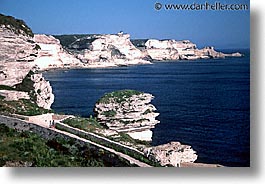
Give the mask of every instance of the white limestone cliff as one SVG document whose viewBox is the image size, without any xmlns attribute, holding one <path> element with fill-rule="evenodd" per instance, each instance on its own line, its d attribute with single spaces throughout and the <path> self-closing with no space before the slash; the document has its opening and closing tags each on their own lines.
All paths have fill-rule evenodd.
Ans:
<svg viewBox="0 0 265 184">
<path fill-rule="evenodd" d="M 30 76 L 33 83 L 34 93 L 35 91 L 36 97 L 36 102 L 38 106 L 43 108 L 46 109 L 50 109 L 51 106 L 54 101 L 54 95 L 52 92 L 52 88 L 49 82 L 45 80 L 42 74 L 34 74 Z"/>
<path fill-rule="evenodd" d="M 88 43 L 87 49 L 85 49 L 76 56 L 83 61 L 81 62 L 88 63 L 90 67 L 94 66 L 92 65 L 105 67 L 112 66 L 130 65 L 141 64 L 151 64 L 151 62 L 146 59 L 147 54 L 143 52 L 138 49 L 131 43 L 129 34 L 116 34 L 118 35 L 110 34 L 105 35 L 100 35 L 94 36 L 92 41 L 87 41 Z M 92 40 L 89 36 L 86 40 Z"/>
<path fill-rule="evenodd" d="M 24 79 L 27 78 L 29 73 L 36 70 L 35 64 L 36 65 L 35 61 L 39 54 L 39 46 L 34 41 L 32 36 L 24 33 L 23 31 L 16 29 L 9 25 L 1 25 L 0 28 L 0 85 L 14 87 L 23 83 Z M 32 88 L 34 89 L 36 96 L 36 102 L 38 106 L 47 109 L 49 109 L 54 100 L 54 95 L 52 94 L 52 90 L 50 84 L 43 78 L 41 74 L 31 74 Z M 9 100 L 29 99 L 30 97 L 28 91 L 0 90 L 1 96 L 5 97 L 4 101 L 5 100 L 11 101 Z"/>
<path fill-rule="evenodd" d="M 160 114 L 156 112 L 156 108 L 150 102 L 155 97 L 150 94 L 146 93 L 139 93 L 134 91 L 132 92 L 137 94 L 130 95 L 130 91 L 126 90 L 120 91 L 108 94 L 103 97 L 96 103 L 94 111 L 99 122 L 106 125 L 109 129 L 118 131 L 119 132 L 123 132 L 131 136 L 132 138 L 141 140 L 150 141 L 152 140 L 152 132 L 151 130 L 159 121 L 155 118 Z"/>
<path fill-rule="evenodd" d="M 0 85 L 5 85 L 12 86 L 21 82 L 22 82 L 23 78 L 27 75 L 34 65 L 33 61 L 37 57 L 38 51 L 36 45 L 30 36 L 22 34 L 18 34 L 8 28 L 4 25 L 0 25 L 0 81 Z"/>
<path fill-rule="evenodd" d="M 153 147 L 146 148 L 144 151 L 147 157 L 158 162 L 163 166 L 167 166 L 170 165 L 176 167 L 180 167 L 181 163 L 193 163 L 197 158 L 198 157 L 196 153 L 191 147 L 187 145 L 183 145 L 179 142 L 170 142 L 170 143 L 157 146 Z"/>
<path fill-rule="evenodd" d="M 44 70 L 60 68 L 62 68 L 81 67 L 82 64 L 79 59 L 75 58 L 72 54 L 70 54 L 61 47 L 60 41 L 52 36 L 41 34 L 35 34 L 34 36 L 34 40 L 40 47 L 40 49 L 37 57 L 34 62 L 37 66 L 39 70 Z"/>
<path fill-rule="evenodd" d="M 4 97 L 4 100 L 9 101 L 14 101 L 22 99 L 30 99 L 30 97 L 28 93 L 26 92 L 21 91 L 9 90 L 0 90 L 0 95 Z"/>
<path fill-rule="evenodd" d="M 152 59 L 157 60 L 174 60 L 183 59 L 187 60 L 202 59 L 215 58 L 236 57 L 240 57 L 243 55 L 239 53 L 225 54 L 221 52 L 214 51 L 214 47 L 206 47 L 202 49 L 198 49 L 196 45 L 188 40 L 179 41 L 173 40 L 163 40 L 163 41 L 151 39 L 145 43 L 146 51 L 151 57 Z"/>
</svg>

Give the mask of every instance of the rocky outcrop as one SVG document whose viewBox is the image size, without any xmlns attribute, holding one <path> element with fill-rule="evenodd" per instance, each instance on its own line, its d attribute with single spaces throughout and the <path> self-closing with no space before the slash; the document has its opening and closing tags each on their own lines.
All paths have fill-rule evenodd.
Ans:
<svg viewBox="0 0 265 184">
<path fill-rule="evenodd" d="M 5 27 L 7 26 L 1 24 L 0 29 L 0 39 L 1 43 L 0 50 L 0 59 L 1 61 L 10 62 L 18 61 L 19 62 L 28 62 L 33 61 L 36 57 L 38 53 L 38 48 L 36 44 L 33 40 L 32 37 L 25 35 L 21 34 L 17 34 L 11 30 Z"/>
<path fill-rule="evenodd" d="M 35 34 L 34 36 L 34 40 L 40 47 L 40 49 L 37 57 L 34 62 L 39 70 L 45 70 L 59 68 L 67 68 L 82 67 L 82 64 L 79 59 L 75 58 L 72 54 L 70 54 L 65 50 L 62 47 L 59 40 L 51 36 L 41 34 Z"/>
<path fill-rule="evenodd" d="M 15 85 L 22 82 L 22 81 L 28 73 L 32 68 L 33 66 L 31 62 L 0 62 L 0 85 L 14 86 Z"/>
<path fill-rule="evenodd" d="M 118 91 L 107 94 L 104 96 L 96 103 L 94 111 L 96 115 L 98 121 L 113 130 L 126 133 L 132 137 L 136 139 L 151 141 L 152 139 L 152 132 L 150 129 L 154 127 L 159 121 L 155 119 L 159 114 L 155 112 L 156 108 L 149 102 L 154 98 L 151 94 L 145 93 L 140 92 L 132 90 L 121 90 L 123 91 Z"/>
<path fill-rule="evenodd" d="M 33 83 L 33 86 L 36 97 L 36 102 L 38 106 L 43 108 L 46 109 L 50 109 L 51 106 L 54 101 L 54 95 L 52 92 L 52 88 L 49 82 L 45 80 L 42 74 L 34 74 L 30 76 Z"/>
<path fill-rule="evenodd" d="M 14 29 L 9 28 L 5 25 L 0 25 L 0 43 L 1 41 L 0 48 L 0 84 L 5 85 L 12 86 L 21 82 L 23 79 L 32 68 L 34 64 L 33 61 L 37 56 L 38 52 L 38 48 L 36 44 L 30 36 L 22 34 L 18 34 L 12 30 Z"/>
<path fill-rule="evenodd" d="M 129 34 L 124 34 L 121 33 L 117 34 L 98 35 L 88 36 L 77 40 L 68 47 L 74 49 L 83 49 L 76 55 L 83 63 L 87 63 L 90 67 L 97 66 L 97 67 L 120 66 L 128 65 L 143 64 L 152 64 L 148 59 L 147 53 L 143 52 L 138 49 L 131 43 Z"/>
<path fill-rule="evenodd" d="M 52 90 L 50 84 L 43 78 L 41 74 L 34 74 L 33 70 L 36 71 L 36 63 L 40 63 L 39 62 L 40 55 L 44 52 L 40 51 L 40 46 L 35 42 L 33 38 L 33 34 L 29 27 L 22 21 L 9 16 L 0 15 L 1 16 L 0 25 L 0 43 L 1 41 L 0 50 L 0 85 L 15 87 L 17 91 L 13 90 L 5 90 L 0 92 L 3 97 L 8 101 L 12 100 L 27 99 L 36 102 L 38 106 L 47 109 L 49 109 L 54 100 L 54 95 L 52 94 Z M 52 42 L 52 38 L 50 38 L 47 42 Z M 42 43 L 46 42 L 43 38 Z M 54 41 L 53 44 L 58 43 Z"/>
<path fill-rule="evenodd" d="M 197 158 L 198 157 L 196 153 L 191 147 L 192 146 L 184 145 L 180 144 L 182 143 L 176 142 L 170 142 L 170 143 L 153 147 L 147 148 L 144 151 L 144 152 L 149 158 L 158 162 L 163 166 L 170 166 L 180 167 L 180 164 L 183 163 L 194 162 Z"/>
<path fill-rule="evenodd" d="M 186 60 L 202 59 L 215 58 L 236 57 L 240 57 L 243 55 L 239 53 L 225 54 L 221 52 L 217 52 L 213 47 L 206 47 L 202 49 L 198 49 L 196 45 L 188 40 L 179 41 L 173 40 L 166 40 L 162 41 L 158 40 L 155 40 L 151 39 L 153 40 L 148 40 L 145 44 L 145 51 L 150 55 L 152 59 L 157 60 L 179 60 L 177 59 Z"/>
</svg>

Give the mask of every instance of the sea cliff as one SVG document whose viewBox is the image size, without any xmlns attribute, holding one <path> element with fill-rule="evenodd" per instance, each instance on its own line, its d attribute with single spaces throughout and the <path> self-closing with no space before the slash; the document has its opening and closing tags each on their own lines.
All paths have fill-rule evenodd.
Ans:
<svg viewBox="0 0 265 184">
<path fill-rule="evenodd" d="M 156 110 L 155 106 L 150 103 L 154 97 L 152 94 L 142 92 L 133 90 L 122 90 L 106 94 L 98 100 L 98 101 L 95 105 L 94 111 L 98 122 L 109 128 L 109 129 L 118 133 L 125 133 L 134 139 L 137 139 L 143 141 L 152 141 L 152 130 L 159 122 L 156 118 L 159 114 Z M 194 151 L 191 147 L 187 145 L 183 145 L 179 142 L 172 142 L 163 145 L 155 146 L 145 146 L 141 149 L 148 158 L 155 161 L 159 163 L 163 166 L 172 166 L 179 167 L 181 163 L 187 163 L 196 161 L 197 157 L 196 151 Z"/>
<path fill-rule="evenodd" d="M 43 114 L 48 112 L 54 100 L 54 96 L 50 83 L 44 79 L 41 72 L 45 70 L 56 69 L 86 68 L 105 67 L 113 67 L 143 64 L 151 64 L 156 60 L 164 61 L 173 60 L 183 60 L 234 57 L 242 57 L 240 53 L 225 54 L 217 51 L 212 47 L 206 47 L 199 50 L 195 44 L 187 40 L 182 41 L 170 40 L 146 40 L 141 49 L 133 44 L 129 34 L 125 34 L 121 32 L 117 34 L 95 35 L 91 35 L 77 38 L 67 45 L 61 45 L 60 40 L 50 35 L 33 34 L 30 28 L 22 20 L 18 20 L 12 17 L 0 15 L 1 20 L 0 25 L 0 100 L 1 114 L 12 116 L 19 114 L 29 116 Z M 94 120 L 107 128 L 101 129 L 98 133 L 103 135 L 108 134 L 118 135 L 122 133 L 127 135 L 131 139 L 149 142 L 152 140 L 152 130 L 159 121 L 155 118 L 159 115 L 154 105 L 150 104 L 154 97 L 152 94 L 140 92 L 132 90 L 123 90 L 104 95 L 96 104 L 94 111 L 96 116 Z M 150 146 L 143 146 L 140 153 L 163 166 L 178 166 L 184 162 L 189 162 L 193 163 L 197 158 L 197 154 L 190 146 L 182 144 L 178 142 L 172 142 L 167 144 L 154 147 Z M 73 129 L 74 131 L 80 133 L 80 130 Z M 66 127 L 73 130 L 72 127 Z"/>
<path fill-rule="evenodd" d="M 18 20 L 12 17 L 0 15 L 1 20 L 0 29 L 0 43 L 1 41 L 0 50 L 0 82 L 1 88 L 8 89 L 4 91 L 0 92 L 6 100 L 26 99 L 30 97 L 28 100 L 35 103 L 40 107 L 47 109 L 49 109 L 54 99 L 51 86 L 36 70 L 36 60 L 39 54 L 40 46 L 34 41 L 33 36 L 34 36 L 31 30 L 22 20 Z"/>
</svg>

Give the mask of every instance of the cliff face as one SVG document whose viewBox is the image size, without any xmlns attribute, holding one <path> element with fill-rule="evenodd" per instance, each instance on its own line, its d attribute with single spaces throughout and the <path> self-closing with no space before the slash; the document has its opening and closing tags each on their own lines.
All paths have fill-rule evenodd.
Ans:
<svg viewBox="0 0 265 184">
<path fill-rule="evenodd" d="M 33 83 L 33 87 L 36 97 L 36 102 L 38 106 L 43 108 L 46 109 L 50 109 L 51 106 L 54 101 L 54 95 L 52 92 L 52 88 L 49 82 L 45 80 L 42 74 L 34 74 L 31 76 L 31 80 Z"/>
<path fill-rule="evenodd" d="M 145 44 L 145 48 L 146 52 L 150 55 L 152 59 L 157 60 L 174 60 L 183 59 L 187 60 L 200 59 L 217 58 L 232 57 L 240 57 L 243 55 L 239 53 L 227 54 L 223 54 L 225 53 L 215 51 L 213 47 L 206 47 L 202 49 L 198 49 L 196 45 L 188 40 L 179 41 L 173 40 L 166 40 L 162 41 L 158 40 L 148 40 Z"/>
<path fill-rule="evenodd" d="M 99 122 L 105 125 L 111 130 L 125 133 L 135 139 L 147 141 L 152 141 L 152 130 L 159 121 L 155 118 L 160 114 L 155 112 L 156 108 L 150 103 L 154 96 L 150 94 L 132 90 L 123 90 L 106 94 L 97 102 L 95 106 L 94 111 Z M 184 145 L 178 142 L 170 142 L 170 143 L 162 145 L 151 147 L 145 147 L 142 149 L 144 154 L 151 160 L 158 162 L 163 166 L 171 165 L 176 167 L 180 166 L 180 163 L 194 162 L 197 158 L 197 153 L 190 147 L 192 146 Z"/>
<path fill-rule="evenodd" d="M 37 66 L 39 70 L 44 70 L 56 68 L 80 67 L 81 67 L 82 64 L 79 59 L 75 58 L 72 54 L 70 54 L 61 47 L 60 41 L 52 36 L 36 34 L 35 36 L 34 34 L 34 40 L 40 47 L 40 49 L 37 57 L 34 62 Z"/>
<path fill-rule="evenodd" d="M 191 147 L 192 146 L 184 145 L 180 144 L 182 143 L 176 142 L 170 142 L 170 143 L 162 145 L 156 146 L 157 147 L 146 148 L 144 151 L 147 156 L 151 159 L 158 161 L 162 166 L 173 165 L 171 166 L 179 167 L 181 163 L 185 163 L 194 162 L 197 158 L 198 157 L 196 153 Z"/>
<path fill-rule="evenodd" d="M 22 34 L 18 34 L 11 29 L 4 25 L 0 25 L 0 43 L 1 41 L 0 48 L 0 84 L 5 85 L 12 86 L 21 82 L 23 79 L 32 68 L 34 64 L 33 61 L 37 56 L 38 52 L 36 44 L 30 36 Z"/>
<path fill-rule="evenodd" d="M 123 132 L 129 135 L 133 138 L 143 140 L 152 141 L 152 132 L 150 129 L 154 127 L 159 121 L 155 119 L 160 113 L 153 112 L 157 109 L 149 102 L 154 98 L 151 94 L 138 92 L 139 91 L 127 90 L 123 90 L 107 94 L 104 96 L 96 103 L 94 111 L 99 122 L 106 125 L 111 129 L 119 132 Z"/>
<path fill-rule="evenodd" d="M 30 97 L 34 96 L 29 94 L 34 94 L 37 99 L 29 99 L 36 102 L 38 106 L 44 108 L 49 109 L 54 99 L 51 88 L 50 84 L 39 74 L 32 74 L 33 71 L 36 71 L 36 65 L 35 61 L 39 56 L 40 46 L 35 42 L 33 38 L 33 34 L 30 29 L 22 20 L 19 20 L 9 16 L 5 16 L 0 14 L 0 43 L 1 41 L 0 50 L 0 85 L 8 86 L 16 88 L 16 91 L 10 90 L 2 91 L 2 95 L 4 96 L 6 100 L 17 100 L 23 98 L 27 100 L 30 95 Z"/>
<path fill-rule="evenodd" d="M 118 34 L 116 35 L 97 35 L 89 36 L 82 38 L 78 39 L 69 46 L 70 49 L 76 49 L 80 50 L 77 55 L 77 56 L 82 62 L 87 64 L 91 67 L 96 66 L 102 67 L 109 66 L 132 65 L 137 64 L 150 64 L 150 60 L 149 62 L 147 53 L 142 52 L 138 49 L 131 43 L 129 34 Z"/>
</svg>

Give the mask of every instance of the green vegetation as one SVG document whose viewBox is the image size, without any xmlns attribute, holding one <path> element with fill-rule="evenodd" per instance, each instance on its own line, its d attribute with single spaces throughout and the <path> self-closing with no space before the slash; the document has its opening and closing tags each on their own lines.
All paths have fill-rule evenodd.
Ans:
<svg viewBox="0 0 265 184">
<path fill-rule="evenodd" d="M 130 41 L 133 43 L 132 44 L 136 47 L 145 47 L 145 43 L 149 40 L 147 39 L 134 39 Z"/>
<path fill-rule="evenodd" d="M 121 123 L 125 124 L 129 124 L 140 123 L 147 120 L 148 122 L 148 119 L 142 118 L 144 119 L 132 120 L 133 121 L 129 120 L 128 121 L 120 120 Z"/>
<path fill-rule="evenodd" d="M 30 71 L 20 84 L 18 84 L 13 88 L 8 86 L 2 85 L 0 85 L 0 90 L 12 90 L 28 92 L 30 99 L 22 99 L 15 101 L 6 101 L 5 102 L 4 97 L 0 97 L 0 114 L 6 114 L 4 115 L 13 114 L 27 115 L 29 116 L 36 115 L 54 112 L 51 110 L 47 110 L 43 108 L 40 107 L 36 104 L 37 96 L 36 92 L 34 91 L 33 82 L 31 79 L 31 75 L 35 74 L 34 73 L 33 71 Z M 38 94 L 42 91 L 38 90 L 37 92 Z"/>
<path fill-rule="evenodd" d="M 36 50 L 41 50 L 41 48 L 37 43 L 34 48 Z"/>
<path fill-rule="evenodd" d="M 48 113 L 54 112 L 52 110 L 48 110 L 37 106 L 37 104 L 29 100 L 25 99 L 21 99 L 17 101 L 4 101 L 4 100 L 0 98 L 0 114 L 8 115 L 11 114 L 15 114 L 31 116 L 36 115 Z"/>
<path fill-rule="evenodd" d="M 123 59 L 127 56 L 123 54 L 119 51 L 121 50 L 119 50 L 113 46 L 112 47 L 111 49 L 110 47 L 111 51 L 111 57 L 120 58 L 118 59 Z"/>
<path fill-rule="evenodd" d="M 81 40 L 77 43 L 79 46 L 81 48 L 85 46 L 86 48 L 87 44 L 88 43 L 92 43 L 95 39 L 96 38 L 92 38 L 98 34 L 73 34 L 71 35 L 52 35 L 56 38 L 59 39 L 62 46 L 68 48 L 70 44 L 74 43 L 77 39 L 79 39 Z M 88 37 L 91 37 L 91 39 L 84 39 Z"/>
<path fill-rule="evenodd" d="M 63 121 L 63 123 L 64 123 L 70 126 L 83 130 L 90 132 L 94 132 L 97 129 L 103 129 L 103 128 L 97 121 L 95 117 L 94 119 L 91 115 L 90 118 L 85 118 L 79 117 L 73 118 L 69 118 Z"/>
<path fill-rule="evenodd" d="M 104 96 L 99 99 L 98 103 L 102 103 L 107 104 L 112 102 L 116 102 L 119 103 L 123 102 L 127 100 L 134 95 L 139 95 L 144 93 L 139 91 L 133 90 L 119 90 L 121 91 L 116 91 L 109 93 L 105 94 Z"/>
<path fill-rule="evenodd" d="M 91 115 L 90 118 L 85 118 L 79 117 L 73 118 L 69 118 L 63 121 L 63 123 L 75 128 L 89 132 L 94 132 L 95 134 L 95 130 L 100 129 L 106 129 L 98 122 L 97 121 L 95 117 L 94 119 Z M 134 139 L 128 135 L 124 133 L 119 133 L 119 136 L 118 136 L 114 138 L 110 136 L 105 138 L 108 138 L 117 142 L 130 143 L 135 145 L 139 144 L 143 145 L 150 146 L 150 142 L 138 140 Z M 102 134 L 101 136 L 103 136 Z"/>
<path fill-rule="evenodd" d="M 148 109 L 142 114 L 145 115 L 153 112 L 149 109 Z"/>
<path fill-rule="evenodd" d="M 10 163 L 23 163 L 28 162 L 31 166 L 36 167 L 98 167 L 105 166 L 109 167 L 114 166 L 133 166 L 129 162 L 124 160 L 113 154 L 101 149 L 97 149 L 88 145 L 82 145 L 73 139 L 66 140 L 66 139 L 59 138 L 48 140 L 46 140 L 38 136 L 37 134 L 28 132 L 18 132 L 14 130 L 9 128 L 2 124 L 0 124 L 0 166 Z"/>
<path fill-rule="evenodd" d="M 2 14 L 0 14 L 0 25 L 5 25 L 7 29 L 9 29 L 13 31 L 14 33 L 19 34 L 24 34 L 28 36 L 32 37 L 35 35 L 32 32 L 32 31 L 26 24 L 23 20 L 15 19 L 14 17 L 10 16 L 6 16 Z"/>
<path fill-rule="evenodd" d="M 110 111 L 103 111 L 105 112 L 101 113 L 107 117 L 113 117 L 117 114 L 116 111 L 112 110 L 108 110 Z"/>
<path fill-rule="evenodd" d="M 113 137 L 109 136 L 108 138 L 114 141 L 122 143 L 130 143 L 136 146 L 139 145 L 144 145 L 149 147 L 151 146 L 151 142 L 145 141 L 134 139 L 132 137 L 125 133 L 120 132 L 119 135 L 120 136 Z"/>
<path fill-rule="evenodd" d="M 18 90 L 14 88 L 9 86 L 4 85 L 0 85 L 0 90 Z"/>
<path fill-rule="evenodd" d="M 32 80 L 31 81 L 31 76 L 35 73 L 32 71 L 30 71 L 22 81 L 21 83 L 16 85 L 16 89 L 19 91 L 30 92 L 33 90 L 34 90 L 33 84 L 34 84 Z"/>
<path fill-rule="evenodd" d="M 34 73 L 33 71 L 29 71 L 29 72 L 26 76 L 22 81 L 20 84 L 18 84 L 15 86 L 18 91 L 21 91 L 28 92 L 30 97 L 33 102 L 36 102 L 37 98 L 37 94 L 35 93 L 33 85 L 34 85 L 34 83 L 31 79 L 31 77 Z"/>
<path fill-rule="evenodd" d="M 71 133 L 80 137 L 91 141 L 109 148 L 111 148 L 119 152 L 121 152 L 132 157 L 150 165 L 158 167 L 162 166 L 160 164 L 154 161 L 150 160 L 145 156 L 144 155 L 137 152 L 116 144 L 114 143 L 109 142 L 105 140 L 102 140 L 102 138 L 98 138 L 89 134 L 84 133 L 79 131 L 75 131 L 71 129 L 61 125 L 57 123 L 56 126 L 57 129 Z M 129 139 L 123 138 L 127 140 Z"/>
</svg>

